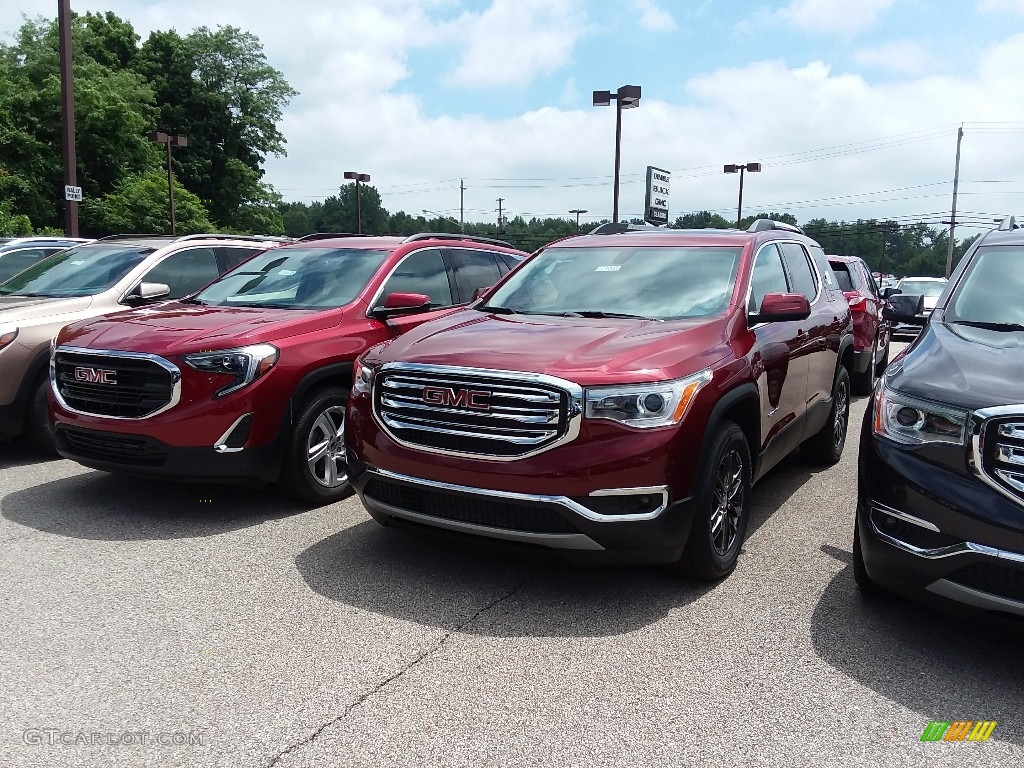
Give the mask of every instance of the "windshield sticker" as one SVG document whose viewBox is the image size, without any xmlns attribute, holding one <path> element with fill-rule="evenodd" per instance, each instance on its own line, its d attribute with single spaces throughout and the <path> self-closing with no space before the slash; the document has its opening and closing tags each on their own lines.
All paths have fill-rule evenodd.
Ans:
<svg viewBox="0 0 1024 768">
<path fill-rule="evenodd" d="M 294 270 L 283 269 L 278 271 L 278 274 L 284 276 L 290 276 L 296 274 L 296 270 Z"/>
<path fill-rule="evenodd" d="M 600 266 L 595 269 L 595 272 L 616 272 L 621 269 L 621 265 L 608 265 L 606 266 Z"/>
<path fill-rule="evenodd" d="M 77 266 L 85 263 L 85 261 L 83 260 L 78 260 L 70 262 L 70 265 L 74 265 Z"/>
</svg>

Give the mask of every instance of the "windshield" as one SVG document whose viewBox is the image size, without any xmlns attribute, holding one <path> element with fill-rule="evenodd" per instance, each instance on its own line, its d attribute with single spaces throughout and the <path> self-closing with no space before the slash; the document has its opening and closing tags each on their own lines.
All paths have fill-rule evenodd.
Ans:
<svg viewBox="0 0 1024 768">
<path fill-rule="evenodd" d="M 946 285 L 946 281 L 942 280 L 926 281 L 904 280 L 899 283 L 899 288 L 902 293 L 908 295 L 922 295 L 928 298 L 935 298 L 939 296 Z"/>
<path fill-rule="evenodd" d="M 528 261 L 491 295 L 481 310 L 502 307 L 519 313 L 625 315 L 662 319 L 701 317 L 723 313 L 731 299 L 741 248 L 737 247 L 682 246 L 640 247 L 549 248 Z"/>
<path fill-rule="evenodd" d="M 96 295 L 112 287 L 156 249 L 150 247 L 90 244 L 68 249 L 49 256 L 0 285 L 0 294 L 20 296 L 75 297 Z"/>
<path fill-rule="evenodd" d="M 289 309 L 330 308 L 342 306 L 352 301 L 366 285 L 389 254 L 390 250 L 305 248 L 283 248 L 268 251 L 252 258 L 210 285 L 192 300 L 199 303 L 220 306 L 272 307 Z"/>
<path fill-rule="evenodd" d="M 1024 324 L 1024 246 L 989 246 L 980 248 L 968 267 L 946 310 L 945 317 L 946 322 L 965 322 L 1003 324 Z"/>
</svg>

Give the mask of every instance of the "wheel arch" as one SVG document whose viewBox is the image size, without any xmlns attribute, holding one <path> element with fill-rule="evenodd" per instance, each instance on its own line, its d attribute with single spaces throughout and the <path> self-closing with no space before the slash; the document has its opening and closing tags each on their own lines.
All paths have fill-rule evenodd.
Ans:
<svg viewBox="0 0 1024 768">
<path fill-rule="evenodd" d="M 752 478 L 757 476 L 760 457 L 761 431 L 761 409 L 758 389 L 753 382 L 746 382 L 726 392 L 714 406 L 708 420 L 706 435 L 714 434 L 722 421 L 732 421 L 739 426 L 747 440 L 752 463 Z M 702 449 L 702 463 L 707 460 L 706 454 L 708 441 L 705 439 L 705 445 Z"/>
</svg>

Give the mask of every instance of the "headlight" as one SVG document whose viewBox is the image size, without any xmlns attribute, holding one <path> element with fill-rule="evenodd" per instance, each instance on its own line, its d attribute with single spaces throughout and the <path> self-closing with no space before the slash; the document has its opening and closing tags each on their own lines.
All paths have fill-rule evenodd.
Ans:
<svg viewBox="0 0 1024 768">
<path fill-rule="evenodd" d="M 358 357 L 354 364 L 353 379 L 353 392 L 360 394 L 369 394 L 371 390 L 375 371 L 374 367 L 363 364 Z"/>
<path fill-rule="evenodd" d="M 279 355 L 278 349 L 268 344 L 258 344 L 239 348 L 189 354 L 183 356 L 184 361 L 194 369 L 206 373 L 225 374 L 235 376 L 232 381 L 214 393 L 215 398 L 224 396 L 247 386 L 271 369 L 277 362 Z"/>
<path fill-rule="evenodd" d="M 18 335 L 18 327 L 14 326 L 5 326 L 0 328 L 0 351 L 14 342 Z"/>
<path fill-rule="evenodd" d="M 874 433 L 903 444 L 916 445 L 929 443 L 945 443 L 961 445 L 965 443 L 967 412 L 952 407 L 907 396 L 886 387 L 883 380 L 876 388 L 874 408 Z"/>
<path fill-rule="evenodd" d="M 592 419 L 609 419 L 632 427 L 645 428 L 660 427 L 680 422 L 685 415 L 696 394 L 713 376 L 708 369 L 687 378 L 656 383 L 588 388 L 585 393 L 585 417 Z"/>
</svg>

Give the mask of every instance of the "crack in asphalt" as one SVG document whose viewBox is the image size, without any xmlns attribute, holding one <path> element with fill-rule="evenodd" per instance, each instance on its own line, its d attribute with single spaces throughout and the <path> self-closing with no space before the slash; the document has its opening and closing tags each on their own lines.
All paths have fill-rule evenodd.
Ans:
<svg viewBox="0 0 1024 768">
<path fill-rule="evenodd" d="M 420 652 L 413 660 L 360 696 L 345 708 L 341 714 L 322 724 L 307 737 L 290 745 L 278 754 L 267 764 L 267 768 L 273 768 L 284 758 L 296 750 L 312 743 L 328 728 L 344 720 L 358 707 L 368 699 L 408 672 L 443 647 L 451 637 L 469 625 L 486 612 L 512 597 L 534 578 L 529 576 L 506 593 L 499 596 L 475 612 L 467 619 L 446 633 L 430 647 Z"/>
</svg>

